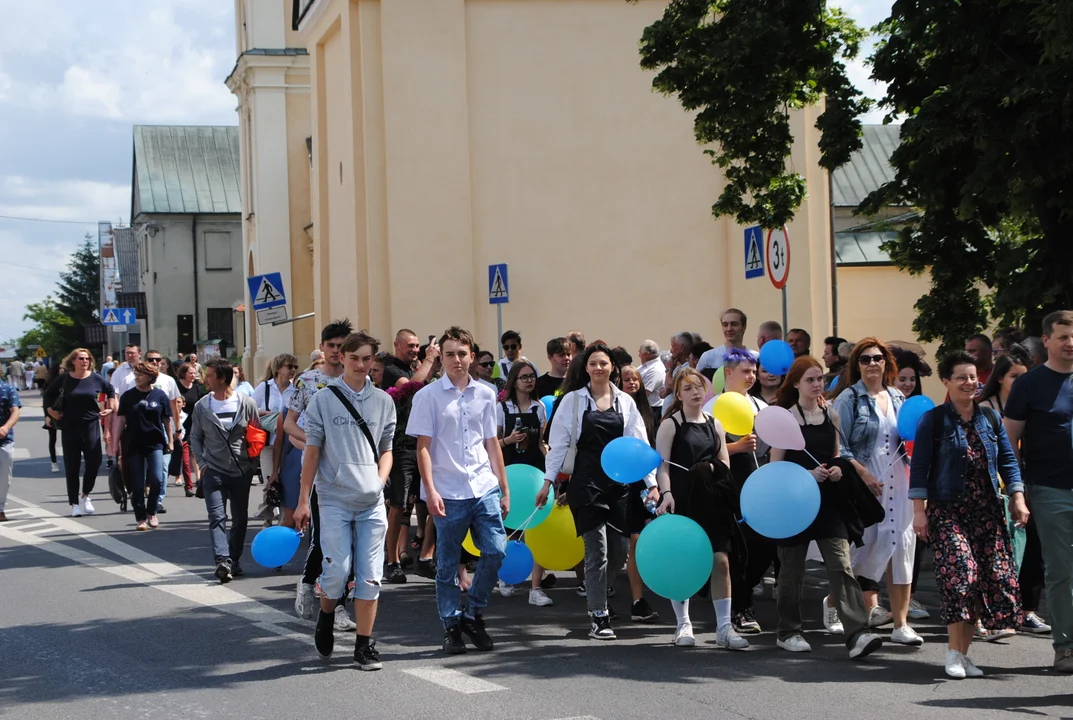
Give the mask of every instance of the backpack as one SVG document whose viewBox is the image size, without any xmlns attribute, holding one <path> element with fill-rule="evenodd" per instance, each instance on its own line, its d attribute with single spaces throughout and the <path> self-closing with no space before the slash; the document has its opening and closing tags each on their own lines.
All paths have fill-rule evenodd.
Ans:
<svg viewBox="0 0 1073 720">
<path fill-rule="evenodd" d="M 114 463 L 108 475 L 108 486 L 109 492 L 114 502 L 118 504 L 121 512 L 126 512 L 128 508 L 128 496 L 121 467 L 122 462 L 118 461 Z"/>
</svg>

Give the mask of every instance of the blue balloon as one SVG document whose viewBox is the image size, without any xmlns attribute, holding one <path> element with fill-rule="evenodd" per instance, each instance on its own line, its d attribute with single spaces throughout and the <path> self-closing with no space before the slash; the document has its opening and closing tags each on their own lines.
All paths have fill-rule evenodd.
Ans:
<svg viewBox="0 0 1073 720">
<path fill-rule="evenodd" d="M 274 526 L 261 530 L 254 539 L 252 544 L 251 551 L 256 562 L 264 567 L 273 568 L 282 566 L 291 560 L 300 545 L 300 535 L 295 529 L 282 526 Z"/>
<path fill-rule="evenodd" d="M 903 441 L 914 441 L 918 425 L 922 417 L 936 406 L 928 396 L 918 395 L 909 398 L 904 402 L 899 411 L 897 421 L 898 432 Z"/>
<path fill-rule="evenodd" d="M 774 375 L 785 375 L 789 370 L 795 359 L 792 347 L 783 340 L 768 340 L 760 350 L 759 361 L 760 366 L 767 372 Z"/>
<path fill-rule="evenodd" d="M 762 466 L 750 475 L 743 486 L 740 497 L 740 506 L 744 520 L 760 535 L 774 539 L 789 538 L 802 532 L 810 526 L 819 512 L 821 499 L 818 484 L 814 477 L 801 466 L 791 462 L 779 461 Z"/>
<path fill-rule="evenodd" d="M 661 462 L 660 454 L 645 441 L 634 437 L 618 437 L 607 444 L 601 454 L 601 467 L 611 479 L 624 484 L 629 484 L 639 481 L 657 468 Z"/>
<path fill-rule="evenodd" d="M 531 574 L 534 562 L 532 553 L 524 543 L 513 539 L 507 543 L 505 556 L 499 571 L 499 579 L 505 583 L 512 585 L 524 582 Z"/>
<path fill-rule="evenodd" d="M 546 419 L 550 419 L 552 416 L 554 405 L 556 399 L 554 395 L 547 395 L 540 400 L 544 407 L 546 412 Z"/>
<path fill-rule="evenodd" d="M 635 554 L 636 566 L 643 582 L 656 594 L 677 601 L 685 601 L 701 589 L 708 580 L 713 568 L 713 549 L 706 532 L 693 520 L 680 515 L 664 514 L 648 524 L 638 538 Z"/>
</svg>

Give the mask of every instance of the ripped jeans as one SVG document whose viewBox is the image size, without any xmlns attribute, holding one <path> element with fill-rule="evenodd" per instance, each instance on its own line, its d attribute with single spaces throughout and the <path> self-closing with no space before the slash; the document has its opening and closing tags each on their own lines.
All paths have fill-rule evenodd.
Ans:
<svg viewBox="0 0 1073 720">
<path fill-rule="evenodd" d="M 376 601 L 379 596 L 385 558 L 385 540 L 387 529 L 387 514 L 383 503 L 379 502 L 373 507 L 360 511 L 349 510 L 326 502 L 322 496 L 319 500 L 318 541 L 323 557 L 318 584 L 326 597 L 336 599 L 343 597 L 352 566 L 355 583 L 354 598 L 358 600 Z"/>
</svg>

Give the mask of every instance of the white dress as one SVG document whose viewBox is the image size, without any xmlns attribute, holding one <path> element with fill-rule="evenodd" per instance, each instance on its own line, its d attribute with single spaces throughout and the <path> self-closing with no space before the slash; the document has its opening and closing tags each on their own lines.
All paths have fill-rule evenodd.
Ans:
<svg viewBox="0 0 1073 720">
<path fill-rule="evenodd" d="M 906 585 L 911 584 L 916 540 L 913 530 L 913 506 L 908 496 L 909 474 L 903 455 L 899 455 L 900 438 L 897 428 L 897 421 L 892 402 L 888 397 L 887 411 L 879 416 L 879 428 L 874 451 L 866 467 L 884 487 L 880 499 L 885 511 L 883 522 L 864 529 L 862 548 L 851 548 L 851 563 L 855 575 L 879 581 L 883 578 L 889 561 L 892 571 L 891 581 L 895 584 Z M 877 401 L 876 408 L 878 414 L 879 406 Z"/>
</svg>

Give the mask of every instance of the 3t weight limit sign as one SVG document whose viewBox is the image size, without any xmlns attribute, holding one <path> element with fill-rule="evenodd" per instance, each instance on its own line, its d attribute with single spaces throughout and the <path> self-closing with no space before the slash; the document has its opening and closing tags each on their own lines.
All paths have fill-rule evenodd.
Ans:
<svg viewBox="0 0 1073 720">
<path fill-rule="evenodd" d="M 788 278 L 790 259 L 790 252 L 788 231 L 785 226 L 779 230 L 768 230 L 765 247 L 765 258 L 768 276 L 775 289 L 783 289 L 786 284 Z"/>
</svg>

